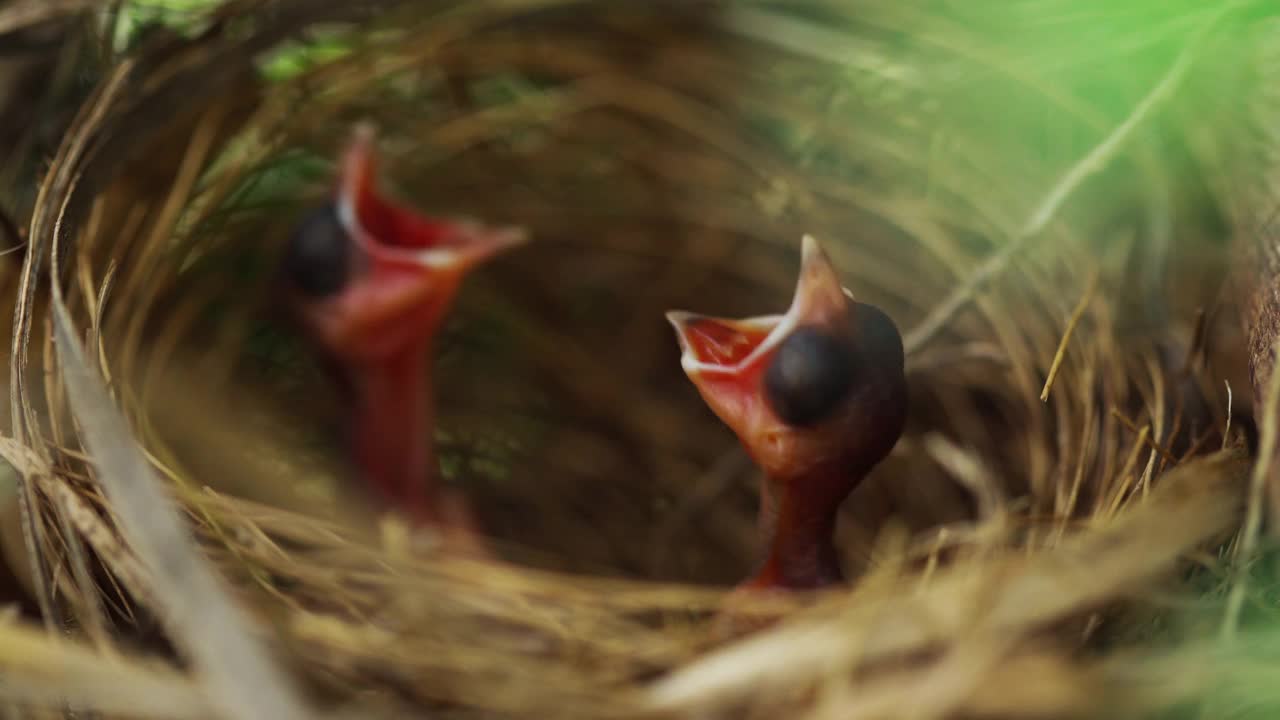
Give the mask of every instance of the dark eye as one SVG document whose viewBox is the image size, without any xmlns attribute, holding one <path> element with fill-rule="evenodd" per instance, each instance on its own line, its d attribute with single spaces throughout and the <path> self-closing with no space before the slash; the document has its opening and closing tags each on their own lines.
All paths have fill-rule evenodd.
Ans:
<svg viewBox="0 0 1280 720">
<path fill-rule="evenodd" d="M 780 344 L 765 373 L 764 384 L 766 400 L 773 411 L 783 422 L 796 427 L 814 424 L 826 418 L 843 400 L 851 387 L 855 371 L 852 353 L 848 347 L 833 336 L 813 327 L 800 327 Z"/>
<path fill-rule="evenodd" d="M 337 215 L 336 207 L 331 203 L 327 203 L 308 213 L 297 226 L 289 240 L 283 261 L 285 273 L 290 283 L 302 293 L 315 298 L 331 295 L 341 290 L 346 282 L 349 270 L 351 249 L 348 236 Z"/>
</svg>

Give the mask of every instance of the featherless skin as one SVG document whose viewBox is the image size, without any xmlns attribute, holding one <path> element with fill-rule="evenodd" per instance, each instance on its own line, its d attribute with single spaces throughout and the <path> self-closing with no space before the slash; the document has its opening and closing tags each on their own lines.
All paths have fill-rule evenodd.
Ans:
<svg viewBox="0 0 1280 720">
<path fill-rule="evenodd" d="M 894 322 L 877 307 L 856 301 L 841 285 L 829 260 L 814 238 L 804 238 L 800 276 L 791 307 L 785 314 L 741 319 L 719 318 L 685 312 L 668 313 L 682 351 L 682 368 L 713 412 L 736 433 L 746 450 L 764 472 L 759 518 L 766 554 L 746 588 L 814 589 L 843 580 L 833 540 L 837 510 L 844 499 L 894 447 L 905 425 L 907 400 L 902 341 Z"/>
<path fill-rule="evenodd" d="M 472 222 L 431 218 L 384 200 L 376 188 L 373 131 L 360 125 L 344 155 L 334 196 L 299 220 L 285 250 L 279 271 L 293 310 L 329 364 L 338 370 L 351 394 L 350 447 L 362 481 L 377 499 L 415 525 L 433 527 L 458 544 L 478 549 L 474 526 L 464 503 L 440 487 L 433 440 L 434 410 L 431 374 L 435 337 L 465 276 L 488 259 L 526 241 L 519 229 L 490 227 Z"/>
</svg>

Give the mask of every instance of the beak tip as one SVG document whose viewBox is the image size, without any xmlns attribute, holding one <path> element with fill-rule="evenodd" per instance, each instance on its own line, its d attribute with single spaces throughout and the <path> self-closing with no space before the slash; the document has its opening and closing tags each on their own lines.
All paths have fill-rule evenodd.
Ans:
<svg viewBox="0 0 1280 720">
<path fill-rule="evenodd" d="M 487 227 L 480 225 L 470 227 L 479 241 L 475 252 L 464 256 L 463 265 L 469 267 L 477 263 L 505 253 L 528 243 L 531 237 L 525 228 L 518 226 Z"/>
<path fill-rule="evenodd" d="M 687 350 L 687 339 L 686 337 L 687 327 L 690 322 L 696 315 L 690 312 L 677 310 L 673 310 L 665 313 L 665 317 L 672 327 L 675 333 L 677 341 L 683 354 Z"/>
<path fill-rule="evenodd" d="M 681 310 L 673 310 L 665 313 L 666 319 L 673 327 L 679 335 L 683 335 L 690 323 L 699 316 L 695 313 Z"/>
<path fill-rule="evenodd" d="M 350 169 L 361 168 L 368 165 L 373 159 L 377 133 L 376 127 L 370 121 L 361 121 L 354 126 L 347 147 L 346 153 Z"/>
<path fill-rule="evenodd" d="M 367 144 L 372 142 L 377 134 L 377 129 L 375 124 L 370 120 L 361 120 L 354 125 L 352 132 L 352 138 L 354 143 L 359 144 Z"/>
<path fill-rule="evenodd" d="M 810 267 L 818 263 L 826 265 L 830 264 L 821 245 L 815 237 L 809 234 L 805 234 L 802 238 L 802 257 L 801 261 L 802 267 Z"/>
<path fill-rule="evenodd" d="M 336 200 L 343 213 L 353 222 L 362 194 L 372 192 L 376 129 L 371 121 L 361 121 L 354 126 L 350 139 L 340 161 L 336 193 Z"/>
<path fill-rule="evenodd" d="M 806 233 L 802 238 L 802 253 L 799 277 L 789 313 L 802 315 L 811 311 L 815 304 L 842 307 L 844 302 L 853 295 L 840 283 L 836 269 L 830 258 L 815 237 Z"/>
<path fill-rule="evenodd" d="M 518 226 L 505 226 L 497 229 L 498 241 L 505 248 L 512 248 L 528 244 L 533 238 L 526 228 Z"/>
</svg>

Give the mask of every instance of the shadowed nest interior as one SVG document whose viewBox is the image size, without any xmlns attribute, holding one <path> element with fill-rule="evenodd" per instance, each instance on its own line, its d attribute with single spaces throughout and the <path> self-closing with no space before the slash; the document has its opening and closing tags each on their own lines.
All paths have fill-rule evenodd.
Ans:
<svg viewBox="0 0 1280 720">
<path fill-rule="evenodd" d="M 25 656 L 66 664 L 78 684 L 31 680 L 13 701 L 34 708 L 68 696 L 90 708 L 171 717 L 226 712 L 179 641 L 161 583 L 119 526 L 60 371 L 49 289 L 60 287 L 77 340 L 126 418 L 114 436 L 139 448 L 182 506 L 203 551 L 229 583 L 309 702 L 346 715 L 432 711 L 442 717 L 987 717 L 1130 716 L 1245 695 L 1266 698 L 1264 646 L 1212 644 L 1251 618 L 1269 586 L 1234 575 L 1237 530 L 1259 506 L 1245 502 L 1254 432 L 1229 275 L 1230 241 L 1253 216 L 1234 199 L 1255 170 L 1237 128 L 1250 95 L 1264 3 L 1113 5 L 1101 2 L 850 3 L 358 2 L 238 0 L 144 35 L 132 48 L 94 62 L 94 82 L 37 178 L 39 193 L 6 198 L 25 230 L 25 255 L 11 255 L 5 295 L 14 305 L 12 401 L 2 453 L 20 473 L 19 498 L 32 508 L 29 550 L 11 527 L 7 552 L 45 618 L 77 636 L 55 642 L 19 623 L 6 630 Z M 334 438 L 342 407 L 272 294 L 273 268 L 291 224 L 329 191 L 339 151 L 358 121 L 377 125 L 383 177 L 398 199 L 427 211 L 525 226 L 534 240 L 470 277 L 444 335 L 437 372 L 444 474 L 470 499 L 506 561 L 499 564 L 409 553 L 360 506 Z M 804 233 L 820 238 L 854 295 L 887 310 L 905 334 L 911 403 L 906 435 L 844 506 L 838 539 L 850 586 L 822 593 L 736 598 L 736 611 L 770 625 L 738 634 L 714 621 L 728 587 L 749 572 L 755 542 L 756 470 L 682 375 L 665 310 L 686 307 L 726 316 L 778 312 L 790 299 Z M 1 660 L 19 678 L 40 677 L 40 662 Z M 68 3 L 59 18 L 103 11 L 93 3 Z"/>
</svg>

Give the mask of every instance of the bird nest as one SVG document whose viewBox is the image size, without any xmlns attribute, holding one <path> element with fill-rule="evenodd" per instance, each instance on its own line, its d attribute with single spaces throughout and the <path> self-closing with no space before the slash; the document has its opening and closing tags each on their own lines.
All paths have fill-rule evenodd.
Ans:
<svg viewBox="0 0 1280 720">
<path fill-rule="evenodd" d="M 1247 502 L 1252 431 L 1238 328 L 1222 273 L 1239 212 L 1231 197 L 1248 175 L 1234 127 L 1248 91 L 1253 5 L 1176 2 L 1145 10 L 1099 3 L 969 3 L 940 10 L 909 3 L 324 2 L 320 0 L 241 0 L 192 15 L 106 62 L 44 171 L 31 209 L 24 263 L 8 287 L 15 304 L 10 435 L 0 450 L 20 474 L 21 528 L 8 547 L 50 632 L 10 623 L 3 696 L 24 707 L 81 707 L 128 716 L 751 717 L 1130 717 L 1204 701 L 1231 681 L 1254 692 L 1245 651 L 1208 640 L 1233 636 L 1255 597 L 1229 560 L 1257 550 L 1258 501 Z M 501 559 L 477 560 L 410 546 L 397 526 L 362 508 L 332 434 L 343 411 L 325 376 L 270 299 L 274 262 L 298 214 L 329 191 L 340 149 L 361 122 L 377 127 L 385 185 L 417 208 L 524 227 L 533 240 L 469 277 L 439 344 L 439 441 L 446 481 L 469 498 Z M 732 317 L 777 312 L 790 300 L 804 234 L 820 239 L 849 290 L 893 317 L 904 336 L 911 407 L 904 437 L 844 505 L 837 536 L 848 583 L 818 592 L 725 594 L 748 571 L 755 551 L 756 469 L 686 380 L 664 312 L 683 307 Z"/>
</svg>

